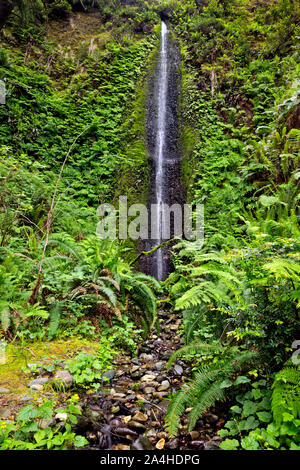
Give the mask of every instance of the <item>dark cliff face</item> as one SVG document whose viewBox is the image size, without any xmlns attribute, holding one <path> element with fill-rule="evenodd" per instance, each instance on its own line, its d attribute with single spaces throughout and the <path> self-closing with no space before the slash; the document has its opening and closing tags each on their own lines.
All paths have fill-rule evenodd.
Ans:
<svg viewBox="0 0 300 470">
<path fill-rule="evenodd" d="M 11 2 L 7 0 L 0 0 L 0 28 L 5 24 L 9 16 L 12 11 L 13 7 Z"/>
<path fill-rule="evenodd" d="M 164 200 L 168 205 L 177 204 L 183 204 L 181 187 L 180 186 L 180 178 L 181 160 L 179 151 L 178 136 L 178 105 L 181 86 L 180 59 L 180 55 L 179 46 L 173 38 L 170 31 L 167 39 L 168 69 L 167 105 L 166 120 L 166 137 L 164 155 L 164 163 L 165 179 L 163 191 L 164 191 Z M 150 186 L 149 192 L 150 196 L 149 201 L 149 209 L 151 204 L 155 203 L 154 185 L 156 170 L 156 161 L 154 157 L 155 151 L 157 132 L 158 106 L 158 85 L 160 63 L 158 54 L 155 72 L 149 78 L 148 93 L 146 105 L 146 119 L 147 147 L 149 155 L 149 161 L 151 169 Z M 154 275 L 155 254 L 147 257 L 142 257 L 140 263 L 140 270 L 148 274 Z M 165 279 L 171 270 L 171 264 L 168 250 L 164 250 L 164 277 Z M 150 240 L 141 242 L 141 250 L 145 251 L 149 251 L 159 244 L 156 240 Z M 172 225 L 171 227 L 171 237 L 172 235 Z"/>
</svg>

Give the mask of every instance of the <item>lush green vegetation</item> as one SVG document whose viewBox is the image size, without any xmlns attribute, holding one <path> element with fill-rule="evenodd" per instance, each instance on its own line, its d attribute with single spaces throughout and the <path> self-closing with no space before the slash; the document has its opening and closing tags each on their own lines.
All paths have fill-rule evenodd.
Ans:
<svg viewBox="0 0 300 470">
<path fill-rule="evenodd" d="M 134 355 L 139 338 L 147 336 L 157 324 L 157 302 L 164 291 L 171 306 L 184 320 L 184 347 L 172 354 L 170 365 L 180 356 L 192 364 L 193 377 L 172 400 L 166 422 L 170 435 L 176 436 L 182 414 L 190 407 L 189 430 L 193 429 L 202 413 L 222 400 L 230 416 L 219 434 L 224 438 L 221 449 L 300 449 L 299 366 L 291 361 L 293 343 L 297 339 L 300 292 L 299 239 L 299 48 L 299 6 L 295 0 L 235 0 L 138 2 L 106 1 L 23 1 L 11 1 L 0 32 L 0 80 L 6 80 L 7 105 L 0 105 L 0 339 L 25 346 L 32 342 L 77 337 L 99 340 L 99 352 L 92 355 L 80 353 L 68 364 L 77 388 L 97 388 L 115 353 L 125 348 Z M 99 241 L 95 235 L 97 206 L 102 202 L 110 202 L 121 193 L 144 202 L 147 189 L 144 175 L 149 173 L 144 140 L 145 80 L 158 46 L 158 11 L 168 17 L 182 52 L 182 87 L 180 103 L 180 143 L 183 156 L 182 175 L 189 203 L 205 205 L 205 245 L 201 252 L 192 250 L 189 243 L 179 240 L 172 253 L 175 270 L 163 284 L 135 270 L 136 251 L 130 242 Z M 0 449 L 62 449 L 85 446 L 84 437 L 75 435 L 71 426 L 80 410 L 70 401 L 65 422 L 54 431 L 39 428 L 37 421 L 53 419 L 54 407 L 48 401 L 40 407 L 30 406 L 21 411 L 15 423 L 0 429 Z"/>
<path fill-rule="evenodd" d="M 287 406 L 290 412 L 286 415 L 266 402 L 249 413 L 239 412 L 247 421 L 240 422 L 234 410 L 245 402 L 240 397 L 244 389 L 246 400 L 258 397 L 257 384 L 263 384 L 259 397 L 266 396 L 274 375 L 291 356 L 291 346 L 297 335 L 299 296 L 299 226 L 298 222 L 299 178 L 299 52 L 296 47 L 298 6 L 292 1 L 262 2 L 238 1 L 234 2 L 212 1 L 201 4 L 173 1 L 169 12 L 181 41 L 184 58 L 182 104 L 182 142 L 185 158 L 184 177 L 188 183 L 189 202 L 205 204 L 206 240 L 203 252 L 193 252 L 187 243 L 180 243 L 174 257 L 176 272 L 167 280 L 175 308 L 184 314 L 186 347 L 175 354 L 175 359 L 180 354 L 195 362 L 195 378 L 175 398 L 167 416 L 170 432 L 176 434 L 179 418 L 187 406 L 194 406 L 189 420 L 191 430 L 203 411 L 225 396 L 233 403 L 233 420 L 229 423 L 230 432 L 222 431 L 224 436 L 238 436 L 233 440 L 224 440 L 223 449 L 237 449 L 241 443 L 243 449 L 278 448 L 296 448 L 299 443 L 297 431 L 299 396 L 295 396 Z M 257 410 L 268 410 L 268 419 L 253 418 Z M 243 362 L 244 348 L 256 355 L 254 359 Z M 263 381 L 250 385 L 250 376 L 263 377 Z M 299 385 L 299 372 L 294 368 L 295 384 Z M 248 374 L 242 381 L 240 365 Z M 275 378 L 273 397 L 278 384 Z M 230 428 L 230 423 L 234 423 L 235 429 Z"/>
</svg>

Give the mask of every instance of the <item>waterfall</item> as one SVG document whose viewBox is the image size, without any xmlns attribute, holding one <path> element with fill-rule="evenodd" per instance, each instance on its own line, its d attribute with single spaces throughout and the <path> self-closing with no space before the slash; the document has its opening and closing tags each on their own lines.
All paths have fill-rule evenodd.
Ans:
<svg viewBox="0 0 300 470">
<path fill-rule="evenodd" d="M 180 52 L 178 44 L 169 30 L 166 22 L 162 20 L 160 44 L 155 71 L 149 75 L 146 109 L 147 148 L 149 155 L 149 162 L 151 170 L 148 207 L 149 211 L 149 238 L 141 242 L 140 249 L 147 253 L 155 248 L 163 242 L 173 237 L 174 218 L 168 214 L 166 208 L 176 204 L 182 204 L 182 190 L 180 182 L 181 161 L 178 140 L 178 104 L 181 86 L 180 65 Z M 166 247 L 140 258 L 140 270 L 155 277 L 161 281 L 166 279 L 171 270 L 170 251 Z M 164 233 L 164 219 L 170 227 L 169 233 Z"/>
<path fill-rule="evenodd" d="M 159 61 L 160 61 L 157 100 L 157 106 L 158 112 L 156 141 L 154 158 L 155 160 L 155 201 L 156 207 L 155 222 L 155 226 L 157 230 L 157 241 L 159 245 L 163 240 L 162 227 L 163 216 L 162 209 L 162 205 L 165 201 L 164 196 L 164 189 L 166 182 L 164 165 L 166 136 L 166 120 L 167 104 L 168 82 L 168 60 L 167 41 L 168 29 L 166 23 L 162 21 L 161 30 L 161 44 Z M 158 280 L 162 280 L 164 272 L 163 266 L 164 262 L 163 255 L 163 250 L 159 249 L 156 253 L 155 258 L 155 262 L 156 276 Z"/>
</svg>

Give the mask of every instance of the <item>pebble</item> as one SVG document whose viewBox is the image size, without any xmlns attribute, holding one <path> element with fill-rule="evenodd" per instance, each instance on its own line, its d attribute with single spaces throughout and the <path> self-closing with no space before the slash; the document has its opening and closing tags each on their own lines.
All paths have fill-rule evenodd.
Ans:
<svg viewBox="0 0 300 470">
<path fill-rule="evenodd" d="M 158 389 L 159 392 L 162 391 L 168 390 L 170 388 L 170 384 L 169 381 L 165 380 L 161 383 L 161 384 L 159 388 Z"/>
<path fill-rule="evenodd" d="M 144 353 L 140 355 L 139 358 L 143 363 L 144 361 L 144 363 L 153 361 L 154 358 L 153 355 Z"/>
<path fill-rule="evenodd" d="M 137 411 L 133 417 L 134 422 L 135 421 L 144 422 L 148 420 L 148 416 L 139 411 Z"/>
<path fill-rule="evenodd" d="M 177 375 L 179 375 L 179 376 L 183 374 L 183 368 L 179 365 L 175 365 L 174 370 Z"/>
<path fill-rule="evenodd" d="M 146 429 L 146 426 L 142 424 L 143 423 L 136 421 L 133 420 L 129 421 L 128 425 L 131 427 L 144 430 Z"/>
<path fill-rule="evenodd" d="M 146 387 L 145 386 L 144 391 L 147 395 L 151 395 L 151 394 L 155 393 L 155 388 L 153 387 Z"/>
<path fill-rule="evenodd" d="M 205 415 L 204 416 L 207 422 L 212 424 L 217 422 L 219 420 L 218 416 L 211 413 L 208 413 Z"/>
<path fill-rule="evenodd" d="M 50 427 L 54 424 L 54 420 L 50 419 L 49 420 L 45 419 L 41 419 L 38 423 L 38 428 L 42 430 L 44 430 Z"/>
<path fill-rule="evenodd" d="M 62 421 L 66 421 L 68 417 L 68 414 L 66 413 L 58 413 L 55 415 L 55 419 L 58 420 Z"/>
<path fill-rule="evenodd" d="M 151 430 L 147 430 L 144 434 L 145 437 L 149 438 L 156 437 L 157 433 L 155 430 L 156 429 L 149 429 Z"/>
<path fill-rule="evenodd" d="M 130 450 L 130 446 L 125 445 L 121 444 L 117 444 L 119 445 L 114 446 L 113 450 L 119 450 L 123 451 Z"/>
<path fill-rule="evenodd" d="M 109 370 L 105 372 L 103 372 L 105 373 L 101 376 L 106 378 L 110 380 L 111 380 L 115 377 L 116 371 L 112 369 L 113 370 Z"/>
<path fill-rule="evenodd" d="M 6 408 L 2 408 L 4 409 L 0 409 L 0 419 L 8 419 L 11 414 L 12 413 L 10 409 Z"/>
<path fill-rule="evenodd" d="M 211 440 L 204 442 L 204 450 L 219 450 L 219 446 L 218 443 L 212 440 Z"/>
<path fill-rule="evenodd" d="M 73 377 L 70 373 L 69 371 L 65 370 L 61 371 L 59 371 L 55 373 L 54 378 L 55 379 L 57 380 L 58 387 L 62 385 L 62 386 L 66 388 L 70 388 L 72 386 L 73 382 Z"/>
<path fill-rule="evenodd" d="M 33 384 L 30 388 L 33 390 L 38 391 L 42 391 L 44 387 L 43 386 L 42 384 Z"/>
<path fill-rule="evenodd" d="M 166 448 L 171 449 L 169 450 L 174 450 L 178 448 L 179 446 L 179 439 L 175 438 L 171 439 L 166 445 Z"/>
<path fill-rule="evenodd" d="M 143 382 L 151 382 L 155 380 L 156 379 L 156 375 L 153 375 L 147 374 L 145 375 L 141 378 L 142 383 Z"/>
<path fill-rule="evenodd" d="M 34 388 L 34 386 L 38 385 L 42 385 L 46 384 L 49 380 L 48 378 L 39 378 L 32 380 L 28 385 L 28 387 L 33 388 Z"/>
<path fill-rule="evenodd" d="M 33 397 L 29 396 L 24 396 L 20 398 L 19 401 L 20 403 L 24 403 L 33 401 Z"/>
</svg>

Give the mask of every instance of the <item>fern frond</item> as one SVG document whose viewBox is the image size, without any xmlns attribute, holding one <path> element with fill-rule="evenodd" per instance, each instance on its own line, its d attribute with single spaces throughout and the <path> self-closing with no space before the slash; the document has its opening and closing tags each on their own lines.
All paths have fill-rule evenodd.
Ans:
<svg viewBox="0 0 300 470">
<path fill-rule="evenodd" d="M 48 340 L 50 341 L 55 335 L 58 329 L 61 317 L 62 307 L 61 303 L 57 303 L 50 311 L 50 318 L 48 330 Z"/>
<path fill-rule="evenodd" d="M 229 378 L 235 374 L 244 363 L 251 363 L 252 359 L 256 356 L 256 353 L 247 352 L 228 360 L 218 365 L 214 364 L 202 367 L 191 381 L 183 386 L 182 390 L 173 399 L 166 415 L 166 424 L 170 436 L 175 436 L 180 422 L 180 417 L 184 412 L 186 407 L 188 406 L 193 408 L 189 421 L 189 429 L 191 430 L 194 426 L 201 413 L 213 405 L 216 400 L 224 399 L 224 392 L 221 388 L 221 384 L 224 379 Z M 187 350 L 194 345 L 187 345 Z"/>
<path fill-rule="evenodd" d="M 170 369 L 172 365 L 178 358 L 183 356 L 186 355 L 195 355 L 201 353 L 199 354 L 206 352 L 218 351 L 222 349 L 225 349 L 220 345 L 215 345 L 204 343 L 195 342 L 190 344 L 189 344 L 182 347 L 173 353 L 170 358 L 167 365 L 167 368 Z"/>
<path fill-rule="evenodd" d="M 197 421 L 203 412 L 207 410 L 212 406 L 213 406 L 216 401 L 224 400 L 224 390 L 220 388 L 223 379 L 218 381 L 217 381 L 212 384 L 202 393 L 201 397 L 201 401 L 195 405 L 189 415 L 188 424 L 188 430 L 191 431 L 195 426 Z"/>
<path fill-rule="evenodd" d="M 283 420 L 284 413 L 292 413 L 295 418 L 300 418 L 300 366 L 289 364 L 277 374 L 276 374 L 274 382 L 272 386 L 273 392 L 272 391 L 271 407 L 274 420 L 277 426 L 281 424 Z"/>
</svg>

